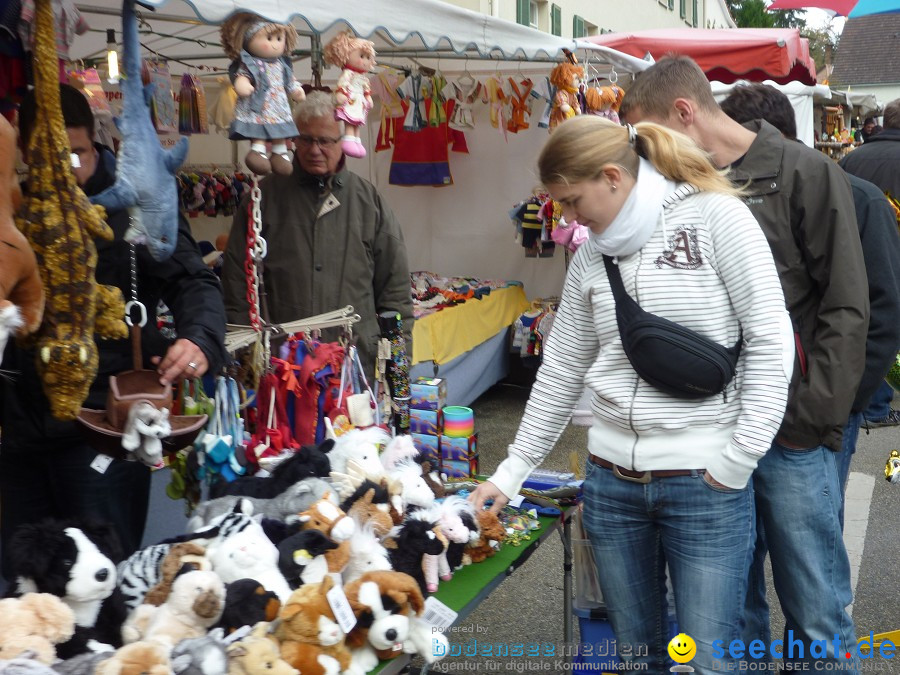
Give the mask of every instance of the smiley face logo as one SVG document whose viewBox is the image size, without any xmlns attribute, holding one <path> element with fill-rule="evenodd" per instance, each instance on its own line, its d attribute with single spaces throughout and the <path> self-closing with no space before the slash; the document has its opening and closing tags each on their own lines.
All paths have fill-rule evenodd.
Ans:
<svg viewBox="0 0 900 675">
<path fill-rule="evenodd" d="M 676 663 L 683 664 L 689 662 L 696 654 L 696 645 L 693 639 L 688 635 L 684 633 L 679 633 L 668 643 L 668 654 Z"/>
</svg>

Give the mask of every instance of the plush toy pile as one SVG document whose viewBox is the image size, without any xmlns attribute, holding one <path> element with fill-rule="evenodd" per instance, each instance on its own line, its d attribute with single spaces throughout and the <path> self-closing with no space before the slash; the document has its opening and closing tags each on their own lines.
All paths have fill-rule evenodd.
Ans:
<svg viewBox="0 0 900 675">
<path fill-rule="evenodd" d="M 180 675 L 366 674 L 381 661 L 404 654 L 417 654 L 430 664 L 447 652 L 444 636 L 423 619 L 426 598 L 461 565 L 493 555 L 505 533 L 497 517 L 487 511 L 477 512 L 460 496 L 443 496 L 443 485 L 406 436 L 392 439 L 379 430 L 350 430 L 338 438 L 287 453 L 269 477 L 245 477 L 228 484 L 226 494 L 200 504 L 189 523 L 190 531 L 139 551 L 123 560 L 110 527 L 91 523 L 49 521 L 19 529 L 11 542 L 18 599 L 3 600 L 0 606 L 2 657 L 26 661 L 40 672 L 86 675 L 94 673 L 176 673 Z"/>
</svg>

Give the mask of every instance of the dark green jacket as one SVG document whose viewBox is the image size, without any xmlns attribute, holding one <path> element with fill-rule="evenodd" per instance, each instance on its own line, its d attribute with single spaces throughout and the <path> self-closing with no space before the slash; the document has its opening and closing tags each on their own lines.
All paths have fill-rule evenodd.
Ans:
<svg viewBox="0 0 900 675">
<path fill-rule="evenodd" d="M 791 446 L 809 449 L 823 444 L 838 452 L 841 448 L 842 429 L 847 420 L 865 367 L 867 329 L 869 317 L 868 287 L 851 189 L 845 173 L 826 156 L 801 144 L 785 140 L 775 127 L 759 119 L 744 125 L 758 135 L 743 159 L 731 167 L 730 177 L 738 185 L 747 185 L 749 194 L 744 199 L 759 222 L 771 247 L 794 329 L 797 350 L 786 413 L 777 439 Z"/>
<path fill-rule="evenodd" d="M 352 328 L 358 339 L 359 353 L 368 377 L 372 378 L 379 334 L 376 314 L 390 310 L 400 312 L 407 340 L 407 354 L 411 358 L 412 301 L 408 262 L 402 232 L 390 209 L 372 184 L 342 167 L 334 176 L 327 180 L 308 175 L 295 163 L 292 176 L 271 175 L 260 182 L 262 230 L 268 249 L 264 264 L 264 282 L 269 318 L 274 323 L 284 323 L 339 309 L 350 304 L 363 319 Z M 249 325 L 246 278 L 245 274 L 247 203 L 245 198 L 235 216 L 224 257 L 222 279 L 227 316 L 230 323 Z M 333 339 L 336 331 L 324 331 L 325 339 Z"/>
</svg>

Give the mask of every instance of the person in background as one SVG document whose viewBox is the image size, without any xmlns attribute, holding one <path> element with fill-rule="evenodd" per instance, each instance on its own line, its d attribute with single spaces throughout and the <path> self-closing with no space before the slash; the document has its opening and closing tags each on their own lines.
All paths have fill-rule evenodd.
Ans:
<svg viewBox="0 0 900 675">
<path fill-rule="evenodd" d="M 879 188 L 889 200 L 895 213 L 897 226 L 900 226 L 900 98 L 885 105 L 884 116 L 884 129 L 876 135 L 870 136 L 866 144 L 853 150 L 840 160 L 840 166 L 848 173 L 870 182 Z M 871 398 L 871 402 L 863 413 L 867 426 L 874 427 L 897 426 L 900 422 L 900 411 L 893 409 L 891 404 L 895 393 L 887 382 L 883 382 Z"/>
<path fill-rule="evenodd" d="M 786 618 L 785 631 L 804 644 L 803 668 L 833 665 L 858 673 L 856 662 L 847 662 L 843 648 L 856 642 L 853 622 L 845 608 L 852 602 L 849 561 L 841 533 L 839 514 L 842 503 L 837 453 L 841 451 L 843 430 L 864 371 L 869 313 L 867 280 L 849 181 L 837 165 L 820 152 L 785 139 L 779 131 L 763 119 L 739 125 L 718 107 L 703 71 L 687 56 L 664 57 L 638 76 L 626 94 L 620 113 L 629 122 L 654 121 L 689 135 L 738 186 L 746 187 L 745 202 L 760 224 L 772 249 L 794 330 L 796 357 L 786 413 L 774 442 L 753 473 L 760 552 L 752 566 L 745 615 L 744 644 L 759 639 L 770 645 L 769 613 L 765 593 L 765 570 L 758 560 L 768 544 L 776 591 Z M 810 649 L 814 640 L 827 640 L 827 658 L 811 658 Z"/>
<path fill-rule="evenodd" d="M 619 653 L 653 673 L 668 672 L 665 564 L 671 572 L 679 629 L 694 639 L 698 651 L 690 663 L 699 673 L 714 673 L 713 641 L 738 639 L 748 567 L 754 541 L 751 473 L 771 444 L 783 415 L 791 369 L 793 342 L 783 296 L 769 247 L 759 226 L 728 180 L 687 137 L 650 122 L 626 128 L 596 116 L 581 116 L 558 125 L 537 160 L 541 180 L 569 222 L 576 221 L 591 229 L 590 240 L 578 249 L 566 275 L 561 302 L 523 418 L 506 460 L 469 497 L 479 507 L 492 498 L 495 512 L 515 496 L 530 472 L 543 460 L 566 427 L 584 385 L 593 391 L 593 423 L 588 435 L 589 456 L 584 484 L 584 521 L 595 556 L 601 588 L 618 644 L 650 646 L 647 655 Z M 619 268 L 626 292 L 645 309 L 726 346 L 742 343 L 735 376 L 719 394 L 688 400 L 662 391 L 639 376 L 625 352 L 616 319 L 616 307 L 604 256 Z M 719 660 L 725 669 L 736 665 L 727 654 Z"/>
<path fill-rule="evenodd" d="M 8 574 L 8 542 L 18 526 L 48 518 L 87 517 L 112 523 L 127 555 L 140 547 L 148 512 L 151 469 L 141 463 L 115 459 L 107 466 L 98 461 L 98 452 L 83 440 L 78 423 L 53 419 L 34 364 L 36 355 L 10 341 L 3 357 L 3 367 L 18 376 L 0 378 L 0 539 L 2 543 L 4 575 Z M 156 368 L 163 384 L 216 371 L 224 362 L 225 317 L 221 291 L 216 277 L 205 265 L 185 219 L 180 218 L 176 250 L 168 260 L 155 262 L 144 246 L 136 246 L 138 297 L 153 318 L 161 300 L 173 313 L 178 337 L 173 343 L 162 337 L 154 320 L 148 321 L 141 334 L 145 367 Z M 73 167 L 75 178 L 87 195 L 95 195 L 114 183 L 116 159 L 110 148 L 93 143 L 94 117 L 85 95 L 68 85 L 60 85 L 61 104 L 72 153 L 79 157 L 80 167 Z M 97 240 L 96 282 L 119 287 L 127 300 L 131 296 L 130 246 L 123 238 L 130 222 L 127 211 L 108 211 L 106 220 L 116 235 L 113 241 Z M 99 368 L 85 404 L 86 408 L 105 409 L 110 375 L 133 369 L 130 339 L 98 340 Z M 28 93 L 19 112 L 20 145 L 26 148 L 35 122 L 36 105 L 33 93 Z"/>
<path fill-rule="evenodd" d="M 869 141 L 874 136 L 881 132 L 882 128 L 877 123 L 874 117 L 867 117 L 864 121 L 859 133 L 860 137 L 860 141 L 864 143 Z"/>
<path fill-rule="evenodd" d="M 845 492 L 852 457 L 855 452 L 863 411 L 880 385 L 884 386 L 883 378 L 893 363 L 900 345 L 900 236 L 894 211 L 878 187 L 849 173 L 864 259 L 866 266 L 869 292 L 870 316 L 866 344 L 866 359 L 864 373 L 851 408 L 851 414 L 843 430 L 842 449 L 838 456 L 838 466 L 843 496 Z M 739 124 L 762 118 L 773 125 L 789 140 L 796 141 L 796 117 L 788 97 L 772 86 L 755 83 L 735 88 L 719 107 Z M 843 504 L 840 511 L 840 520 L 843 525 Z"/>
<path fill-rule="evenodd" d="M 402 231 L 388 205 L 373 185 L 347 169 L 341 145 L 344 124 L 335 119 L 332 95 L 315 90 L 295 107 L 295 120 L 299 133 L 295 141 L 295 170 L 291 176 L 272 175 L 260 182 L 262 231 L 268 247 L 263 276 L 269 320 L 277 325 L 352 305 L 362 319 L 352 328 L 358 339 L 359 354 L 367 376 L 372 383 L 379 336 L 378 313 L 389 311 L 400 313 L 407 343 L 407 353 L 411 353 L 412 299 L 408 262 Z M 222 278 L 228 320 L 233 323 L 248 324 L 248 308 L 244 262 L 246 257 L 247 197 L 237 210 L 224 255 Z"/>
</svg>

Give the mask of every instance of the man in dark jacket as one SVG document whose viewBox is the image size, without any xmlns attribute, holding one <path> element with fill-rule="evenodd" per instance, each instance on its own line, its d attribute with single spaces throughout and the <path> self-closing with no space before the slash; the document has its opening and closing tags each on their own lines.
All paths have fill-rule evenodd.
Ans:
<svg viewBox="0 0 900 675">
<path fill-rule="evenodd" d="M 406 250 L 402 231 L 387 203 L 372 184 L 347 169 L 340 143 L 343 123 L 335 120 L 332 96 L 316 90 L 296 106 L 295 119 L 300 135 L 295 139 L 295 169 L 291 176 L 270 175 L 260 183 L 262 234 L 268 244 L 263 276 L 269 320 L 279 325 L 352 305 L 362 319 L 352 329 L 358 339 L 359 355 L 371 383 L 379 338 L 378 314 L 390 311 L 400 314 L 407 342 L 407 353 L 411 354 L 412 298 Z M 222 282 L 228 319 L 231 323 L 249 324 L 245 270 L 247 225 L 247 200 L 237 210 L 223 260 Z M 326 338 L 336 336 L 334 331 L 325 331 Z"/>
<path fill-rule="evenodd" d="M 686 134 L 706 150 L 718 166 L 729 168 L 732 180 L 747 191 L 744 198 L 770 243 L 795 333 L 796 355 L 785 418 L 770 451 L 761 459 L 753 477 L 759 529 L 767 539 L 757 539 L 757 546 L 768 544 L 776 589 L 786 618 L 785 632 L 805 645 L 800 661 L 848 664 L 843 650 L 856 642 L 853 623 L 845 608 L 852 602 L 849 562 L 841 534 L 839 518 L 841 499 L 836 453 L 841 451 L 842 432 L 864 370 L 869 312 L 867 280 L 850 187 L 845 174 L 823 154 L 787 140 L 769 123 L 757 120 L 742 126 L 727 116 L 716 103 L 704 73 L 689 57 L 666 57 L 638 76 L 626 95 L 620 114 L 630 123 L 641 121 L 657 122 Z M 758 639 L 771 644 L 763 564 L 758 556 L 749 572 L 744 644 Z M 828 641 L 826 659 L 813 658 L 809 650 L 814 640 Z"/>
<path fill-rule="evenodd" d="M 855 452 L 858 435 L 863 413 L 879 386 L 884 384 L 883 377 L 893 363 L 900 345 L 900 236 L 894 211 L 878 187 L 849 173 L 869 288 L 870 318 L 867 335 L 865 370 L 851 408 L 851 414 L 843 432 L 842 449 L 838 456 L 838 466 L 843 495 L 845 491 L 852 457 Z M 761 118 L 775 126 L 789 140 L 796 141 L 796 116 L 787 95 L 768 85 L 756 83 L 735 88 L 719 107 L 740 124 Z M 843 525 L 843 503 L 839 517 Z"/>
<path fill-rule="evenodd" d="M 90 447 L 81 435 L 78 422 L 53 419 L 35 367 L 35 354 L 10 341 L 3 358 L 3 369 L 15 375 L 0 379 L 0 424 L 3 438 L 0 447 L 0 534 L 2 538 L 3 570 L 7 574 L 8 543 L 17 526 L 46 518 L 89 517 L 109 522 L 116 528 L 126 555 L 140 547 L 149 505 L 150 468 L 137 461 L 111 460 Z M 145 367 L 156 368 L 164 385 L 217 370 L 224 362 L 224 310 L 219 282 L 203 261 L 184 219 L 179 224 L 177 247 L 170 259 L 156 263 L 143 246 L 136 246 L 137 294 L 151 317 L 141 332 Z M 72 172 L 87 195 L 95 195 L 114 183 L 116 158 L 108 148 L 93 143 L 94 116 L 84 95 L 68 85 L 61 85 L 62 108 L 72 151 L 79 160 Z M 122 239 L 130 221 L 126 211 L 109 212 L 106 219 L 116 235 L 113 241 L 98 241 L 97 282 L 119 287 L 127 301 L 131 293 L 131 246 Z M 109 376 L 133 368 L 130 340 L 98 340 L 99 369 L 84 407 L 105 409 Z M 173 342 L 161 336 L 156 320 L 156 308 L 162 300 L 174 316 L 177 339 Z M 20 109 L 20 142 L 26 146 L 35 120 L 35 100 L 30 94 Z"/>
<path fill-rule="evenodd" d="M 885 194 L 895 210 L 897 224 L 900 225 L 900 98 L 887 104 L 884 113 L 884 130 L 867 138 L 865 145 L 856 149 L 841 159 L 840 165 L 848 173 L 873 183 Z M 895 392 L 889 384 L 884 381 L 872 396 L 870 403 L 863 414 L 869 427 L 900 426 L 900 412 L 890 406 Z"/>
</svg>

